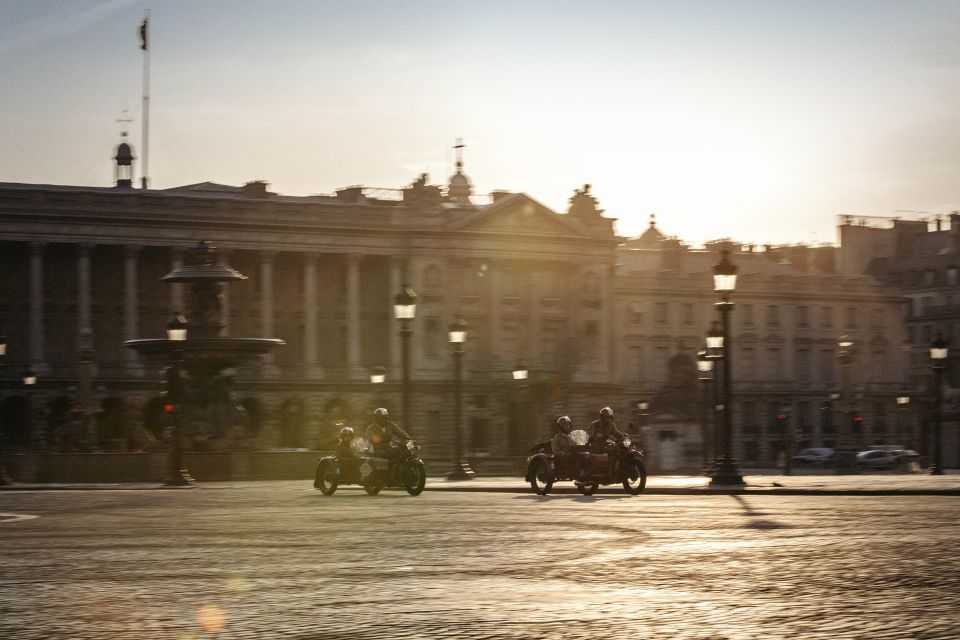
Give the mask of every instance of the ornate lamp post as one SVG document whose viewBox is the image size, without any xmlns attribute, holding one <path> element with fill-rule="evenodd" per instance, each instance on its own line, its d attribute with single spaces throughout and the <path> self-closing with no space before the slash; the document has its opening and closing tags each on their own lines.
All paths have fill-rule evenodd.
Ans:
<svg viewBox="0 0 960 640">
<path fill-rule="evenodd" d="M 855 415 L 856 407 L 850 388 L 849 371 L 856 354 L 854 341 L 850 336 L 844 335 L 839 338 L 837 343 L 838 349 L 837 357 L 841 367 L 841 392 L 835 399 L 840 401 L 839 408 L 844 418 L 842 427 L 838 430 L 837 439 L 837 468 L 838 474 L 854 466 L 857 446 L 861 444 L 857 441 L 856 427 L 860 424 Z"/>
<path fill-rule="evenodd" d="M 453 469 L 448 475 L 448 480 L 461 480 L 472 479 L 474 473 L 463 456 L 462 435 L 462 400 L 461 396 L 462 360 L 467 332 L 467 326 L 465 320 L 459 319 L 448 326 L 448 341 L 451 346 L 454 359 L 454 388 L 455 410 L 454 441 L 455 459 Z"/>
<path fill-rule="evenodd" d="M 183 364 L 183 349 L 175 348 L 172 352 L 175 357 L 175 362 L 164 370 L 167 401 L 164 406 L 164 410 L 171 415 L 172 423 L 171 437 L 172 439 L 167 478 L 165 482 L 165 486 L 187 486 L 192 485 L 194 481 L 183 462 L 180 426 L 180 416 L 182 408 L 184 389 L 182 374 Z M 187 340 L 188 323 L 183 315 L 175 311 L 166 326 L 167 339 L 173 343 L 180 343 Z"/>
<path fill-rule="evenodd" d="M 942 392 L 942 379 L 948 352 L 948 346 L 942 336 L 938 335 L 930 346 L 930 355 L 934 377 L 933 410 L 933 424 L 934 428 L 932 454 L 932 462 L 928 472 L 931 475 L 943 475 L 941 444 L 941 414 Z"/>
<path fill-rule="evenodd" d="M 647 435 L 649 428 L 646 423 L 646 420 L 649 414 L 650 404 L 647 400 L 641 400 L 636 403 L 638 426 L 640 433 L 640 448 L 647 455 Z"/>
<path fill-rule="evenodd" d="M 416 294 L 410 286 L 404 284 L 400 293 L 395 296 L 394 305 L 394 316 L 400 323 L 399 334 L 401 338 L 402 381 L 403 411 L 403 428 L 410 429 L 410 366 L 409 343 L 413 332 L 411 326 L 416 314 Z"/>
<path fill-rule="evenodd" d="M 723 454 L 715 466 L 710 486 L 743 486 L 744 482 L 732 453 L 731 374 L 732 348 L 730 336 L 729 317 L 734 305 L 730 300 L 730 296 L 736 288 L 737 268 L 729 259 L 729 250 L 725 248 L 722 252 L 721 261 L 713 267 L 714 277 L 714 289 L 721 297 L 721 301 L 714 304 L 720 312 L 722 321 L 723 375 L 723 412 Z"/>
<path fill-rule="evenodd" d="M 714 363 L 712 359 L 707 356 L 707 352 L 704 348 L 697 353 L 697 362 L 698 378 L 701 384 L 701 431 L 703 446 L 703 458 L 705 468 L 709 467 L 711 459 L 711 451 L 712 447 L 710 441 L 709 425 L 708 421 L 709 385 L 712 380 L 712 374 Z"/>
<path fill-rule="evenodd" d="M 911 400 L 910 396 L 904 392 L 896 397 L 896 405 L 899 410 L 898 415 L 897 435 L 898 439 L 904 438 L 904 432 L 908 430 L 906 423 L 905 413 L 909 408 Z M 908 438 L 902 444 L 911 449 L 909 441 L 913 438 Z"/>
<path fill-rule="evenodd" d="M 529 399 L 527 382 L 529 377 L 529 371 L 525 364 L 519 363 L 512 369 L 512 377 L 520 389 L 519 395 L 521 404 L 518 417 L 519 423 L 517 431 L 525 433 L 527 428 L 524 426 L 529 424 Z M 518 446 L 519 434 L 512 434 L 509 440 L 510 447 Z"/>
</svg>

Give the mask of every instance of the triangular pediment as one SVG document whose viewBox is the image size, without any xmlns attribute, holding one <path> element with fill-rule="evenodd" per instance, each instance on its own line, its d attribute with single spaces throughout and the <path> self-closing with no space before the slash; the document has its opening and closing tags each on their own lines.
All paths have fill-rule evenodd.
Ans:
<svg viewBox="0 0 960 640">
<path fill-rule="evenodd" d="M 583 231 L 576 225 L 565 219 L 566 215 L 557 213 L 525 194 L 511 194 L 459 221 L 458 228 L 462 230 L 502 233 L 523 233 L 575 236 L 583 235 Z"/>
</svg>

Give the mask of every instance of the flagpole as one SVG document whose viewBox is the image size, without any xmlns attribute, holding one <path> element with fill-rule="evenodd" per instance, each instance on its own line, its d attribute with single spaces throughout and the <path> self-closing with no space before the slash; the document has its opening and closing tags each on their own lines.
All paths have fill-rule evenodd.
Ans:
<svg viewBox="0 0 960 640">
<path fill-rule="evenodd" d="M 145 190 L 148 188 L 149 164 L 148 165 L 149 151 L 149 57 L 148 26 L 150 11 L 147 9 L 145 18 L 141 26 L 141 38 L 142 42 L 141 47 L 143 51 L 143 79 L 142 134 L 142 167 L 141 188 Z"/>
</svg>

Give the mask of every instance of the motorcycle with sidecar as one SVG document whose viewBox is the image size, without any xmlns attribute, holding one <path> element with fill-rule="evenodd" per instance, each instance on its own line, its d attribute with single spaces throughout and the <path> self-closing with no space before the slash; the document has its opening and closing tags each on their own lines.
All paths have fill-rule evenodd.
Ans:
<svg viewBox="0 0 960 640">
<path fill-rule="evenodd" d="M 645 489 L 647 475 L 642 451 L 627 437 L 619 441 L 591 439 L 584 430 L 576 430 L 569 433 L 573 443 L 566 452 L 554 454 L 550 440 L 536 443 L 531 449 L 527 464 L 526 480 L 534 492 L 540 495 L 546 495 L 557 481 L 572 480 L 584 495 L 593 495 L 601 485 L 621 484 L 628 494 L 637 495 Z"/>
<path fill-rule="evenodd" d="M 411 440 L 402 443 L 392 442 L 375 450 L 366 438 L 356 437 L 350 443 L 351 454 L 327 456 L 320 459 L 316 465 L 314 486 L 325 495 L 332 495 L 341 484 L 360 484 L 369 495 L 376 495 L 384 488 L 404 488 L 411 496 L 417 496 L 424 490 L 426 477 L 425 467 L 420 455 L 421 446 Z"/>
</svg>

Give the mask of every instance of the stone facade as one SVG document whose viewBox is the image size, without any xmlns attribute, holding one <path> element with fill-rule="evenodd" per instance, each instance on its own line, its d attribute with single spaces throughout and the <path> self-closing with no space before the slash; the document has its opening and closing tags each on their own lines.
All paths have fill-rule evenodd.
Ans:
<svg viewBox="0 0 960 640">
<path fill-rule="evenodd" d="M 216 244 L 220 258 L 250 278 L 231 286 L 225 300 L 228 336 L 283 338 L 287 344 L 260 362 L 236 372 L 235 400 L 244 409 L 242 425 L 215 441 L 195 432 L 192 449 L 328 449 L 340 423 L 363 427 L 376 405 L 401 414 L 401 345 L 392 300 L 406 283 L 419 294 L 411 344 L 411 424 L 405 426 L 424 442 L 427 458 L 450 459 L 454 434 L 453 361 L 445 327 L 460 316 L 469 324 L 464 360 L 463 431 L 466 453 L 481 470 L 499 460 L 514 466 L 531 441 L 551 432 L 556 415 L 566 414 L 585 426 L 605 404 L 615 407 L 620 425 L 644 440 L 653 469 L 697 468 L 710 448 L 712 427 L 702 425 L 705 407 L 713 404 L 709 385 L 696 382 L 695 355 L 715 314 L 711 272 L 719 244 L 695 251 L 652 227 L 638 239 L 617 238 L 587 185 L 575 191 L 566 213 L 554 212 L 525 194 L 499 192 L 479 205 L 460 166 L 449 187 L 431 186 L 423 175 L 403 190 L 344 189 L 331 196 L 289 197 L 271 193 L 262 181 L 239 187 L 202 183 L 164 190 L 0 184 L 0 259 L 5 277 L 0 284 L 0 326 L 8 338 L 2 408 L 8 447 L 57 451 L 163 449 L 165 435 L 157 373 L 122 346 L 124 339 L 162 337 L 171 312 L 185 310 L 182 285 L 161 282 L 199 239 Z M 894 398 L 904 387 L 906 366 L 899 298 L 847 265 L 842 250 L 832 247 L 736 247 L 741 282 L 735 294 L 733 374 L 736 453 L 746 465 L 771 465 L 785 444 L 773 416 L 787 412 L 795 434 L 793 448 L 835 444 L 845 424 L 829 397 L 845 387 L 844 409 L 864 414 L 863 444 L 893 441 L 913 446 L 912 423 L 893 416 Z M 856 364 L 839 371 L 836 338 L 854 334 L 859 349 Z M 38 372 L 40 383 L 27 392 L 16 382 L 26 366 Z M 387 383 L 371 385 L 368 373 L 378 364 L 387 368 Z M 531 371 L 527 381 L 515 382 L 510 372 L 521 362 Z M 647 412 L 637 410 L 640 399 L 651 403 Z"/>
</svg>

